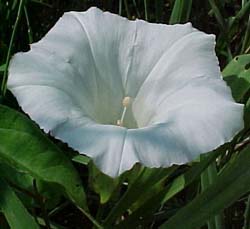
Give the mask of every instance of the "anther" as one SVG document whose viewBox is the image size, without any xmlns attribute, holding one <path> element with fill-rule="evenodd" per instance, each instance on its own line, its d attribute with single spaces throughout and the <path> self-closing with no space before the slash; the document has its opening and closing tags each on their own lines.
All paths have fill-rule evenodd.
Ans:
<svg viewBox="0 0 250 229">
<path fill-rule="evenodd" d="M 121 119 L 117 120 L 117 125 L 119 126 L 123 126 L 123 124 L 125 116 L 127 109 L 130 105 L 132 101 L 132 98 L 127 96 L 128 97 L 124 97 L 123 101 L 122 99 L 123 111 L 121 117 Z"/>
<path fill-rule="evenodd" d="M 122 102 L 122 103 L 124 107 L 128 107 L 131 103 L 132 102 L 132 98 L 127 96 L 126 98 L 125 96 Z"/>
</svg>

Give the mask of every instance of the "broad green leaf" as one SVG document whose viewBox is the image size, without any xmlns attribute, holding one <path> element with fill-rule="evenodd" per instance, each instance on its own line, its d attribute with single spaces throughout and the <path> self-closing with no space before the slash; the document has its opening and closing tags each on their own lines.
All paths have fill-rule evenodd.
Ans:
<svg viewBox="0 0 250 229">
<path fill-rule="evenodd" d="M 190 16 L 192 5 L 192 0 L 175 0 L 174 6 L 170 17 L 169 24 L 183 23 L 188 21 Z"/>
<path fill-rule="evenodd" d="M 38 229 L 40 228 L 36 223 L 34 219 L 28 212 L 24 206 L 10 186 L 1 178 L 0 179 L 0 211 L 2 211 L 6 218 L 11 228 L 14 229 L 26 228 L 33 229 Z"/>
<path fill-rule="evenodd" d="M 207 220 L 216 215 L 235 201 L 250 190 L 250 147 L 245 148 L 236 159 L 235 157 L 234 162 L 228 164 L 228 165 L 212 184 L 201 194 L 166 222 L 159 228 L 165 228 L 178 229 L 183 227 L 183 222 L 185 222 L 185 229 L 189 229 L 198 228 L 205 224 L 206 220 Z"/>
<path fill-rule="evenodd" d="M 236 56 L 225 68 L 222 73 L 224 78 L 224 79 L 231 88 L 233 97 L 236 101 L 240 101 L 244 96 L 246 92 L 250 89 L 250 54 L 246 54 L 244 55 Z"/>
<path fill-rule="evenodd" d="M 34 123 L 22 114 L 0 104 L 0 159 L 12 166 L 18 166 L 29 173 L 36 178 L 48 182 L 56 184 L 64 191 L 75 204 L 84 209 L 87 209 L 84 191 L 79 177 L 70 160 L 61 152 L 59 148 L 50 141 L 48 139 L 38 128 Z"/>
</svg>

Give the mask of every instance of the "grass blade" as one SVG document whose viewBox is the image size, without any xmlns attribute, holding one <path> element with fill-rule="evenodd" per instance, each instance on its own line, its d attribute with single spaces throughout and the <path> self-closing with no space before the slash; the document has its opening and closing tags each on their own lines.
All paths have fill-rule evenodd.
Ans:
<svg viewBox="0 0 250 229">
<path fill-rule="evenodd" d="M 16 19 L 12 33 L 11 37 L 7 54 L 6 60 L 6 64 L 4 73 L 1 86 L 1 92 L 3 96 L 5 95 L 6 91 L 7 77 L 7 73 L 10 61 L 13 45 L 17 29 L 18 26 L 21 18 L 21 14 L 23 10 L 23 5 L 24 7 L 25 0 L 20 0 L 18 10 Z"/>
<path fill-rule="evenodd" d="M 122 15 L 122 1 L 124 0 L 119 0 L 119 7 L 118 14 L 121 15 Z"/>
<path fill-rule="evenodd" d="M 148 21 L 148 13 L 147 0 L 144 0 L 144 8 L 145 20 Z"/>
<path fill-rule="evenodd" d="M 211 152 L 206 159 L 201 161 L 201 162 L 196 164 L 183 174 L 182 174 L 177 177 L 170 183 L 168 185 L 157 192 L 155 192 L 153 196 L 144 203 L 130 215 L 122 222 L 118 226 L 118 228 L 129 228 L 137 226 L 141 223 L 141 217 L 145 218 L 152 217 L 152 214 L 158 209 L 160 205 L 164 203 L 187 187 L 194 181 L 199 178 L 201 174 L 207 167 L 211 162 L 215 160 L 218 156 L 226 148 L 222 147 L 215 152 Z"/>
<path fill-rule="evenodd" d="M 242 45 L 241 50 L 240 54 L 241 52 L 241 54 L 246 53 L 247 47 L 249 46 L 250 42 L 250 14 L 249 16 L 246 29 Z"/>
<path fill-rule="evenodd" d="M 209 166 L 203 173 L 201 176 L 201 183 L 202 191 L 205 191 L 212 183 L 213 185 L 214 180 L 216 179 L 218 175 L 217 176 L 216 162 L 214 162 L 209 165 Z M 221 216 L 220 214 L 208 220 L 208 228 L 211 229 L 222 229 L 223 227 L 223 221 Z"/>
<path fill-rule="evenodd" d="M 247 147 L 230 163 L 228 165 L 218 177 L 213 184 L 208 187 L 204 192 L 183 208 L 175 215 L 166 222 L 159 228 L 163 229 L 166 228 L 177 229 L 183 227 L 183 222 L 185 222 L 185 229 L 189 229 L 198 228 L 203 225 L 209 219 L 215 215 L 235 201 L 250 190 L 250 147 Z"/>
<path fill-rule="evenodd" d="M 27 8 L 25 4 L 24 6 L 24 11 L 27 25 L 28 29 L 27 33 L 28 32 L 29 43 L 31 43 L 29 44 L 33 43 L 33 35 L 32 28 L 31 27 L 29 18 Z"/>
<path fill-rule="evenodd" d="M 155 3 L 155 10 L 156 22 L 161 22 L 162 20 L 162 15 L 164 3 L 163 0 L 156 0 Z"/>
<path fill-rule="evenodd" d="M 186 1 L 180 0 L 175 0 L 174 6 L 170 17 L 169 24 L 183 23 L 188 21 L 189 19 L 192 7 L 192 0 L 184 0 Z"/>
<path fill-rule="evenodd" d="M 40 228 L 36 223 L 34 219 L 29 213 L 24 206 L 10 186 L 1 178 L 0 179 L 0 208 L 1 210 L 4 214 L 11 228 L 14 229 L 26 228 L 33 229 L 38 229 Z"/>
<path fill-rule="evenodd" d="M 250 229 L 250 196 L 249 194 L 248 199 L 246 205 L 246 207 L 244 215 L 245 221 L 244 219 L 244 224 L 243 229 Z"/>
</svg>

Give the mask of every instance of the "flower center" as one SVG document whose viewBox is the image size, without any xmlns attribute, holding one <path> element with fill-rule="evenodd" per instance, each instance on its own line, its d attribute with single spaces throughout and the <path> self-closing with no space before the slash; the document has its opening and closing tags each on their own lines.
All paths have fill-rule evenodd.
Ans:
<svg viewBox="0 0 250 229">
<path fill-rule="evenodd" d="M 124 97 L 123 102 L 122 100 L 123 109 L 121 117 L 121 119 L 117 120 L 117 125 L 120 126 L 124 126 L 124 121 L 126 113 L 129 107 L 132 103 L 132 98 L 127 96 L 128 97 Z"/>
</svg>

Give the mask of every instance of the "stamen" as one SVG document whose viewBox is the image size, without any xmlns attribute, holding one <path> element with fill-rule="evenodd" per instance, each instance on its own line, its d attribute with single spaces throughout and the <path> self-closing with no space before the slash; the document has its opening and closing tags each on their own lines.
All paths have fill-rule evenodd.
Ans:
<svg viewBox="0 0 250 229">
<path fill-rule="evenodd" d="M 121 120 L 117 120 L 117 124 L 118 126 L 122 126 Z"/>
<path fill-rule="evenodd" d="M 124 119 L 126 114 L 127 109 L 130 105 L 132 101 L 132 98 L 130 97 L 124 97 L 123 101 L 122 102 L 123 108 L 124 106 L 122 114 L 121 119 L 117 120 L 117 125 L 119 126 L 123 126 Z"/>
<path fill-rule="evenodd" d="M 127 109 L 127 107 L 124 107 L 123 110 L 121 118 L 121 124 L 123 124 L 123 123 Z"/>
</svg>

